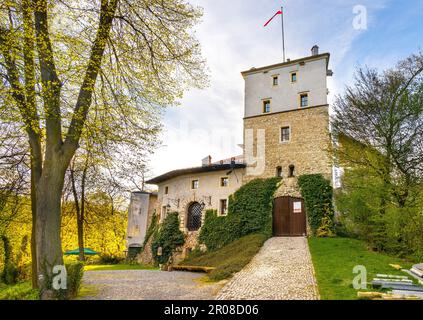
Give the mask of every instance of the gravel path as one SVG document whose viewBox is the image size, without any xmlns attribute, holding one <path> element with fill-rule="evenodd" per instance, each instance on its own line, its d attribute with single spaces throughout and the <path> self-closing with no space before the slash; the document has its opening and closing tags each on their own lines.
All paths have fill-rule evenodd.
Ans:
<svg viewBox="0 0 423 320">
<path fill-rule="evenodd" d="M 314 271 L 308 246 L 307 239 L 303 237 L 270 238 L 264 245 L 259 252 L 247 266 L 233 277 L 219 293 L 216 299 L 223 300 L 251 300 L 255 299 L 262 300 L 313 300 L 318 299 L 318 295 L 316 281 L 314 275 Z"/>
<path fill-rule="evenodd" d="M 88 300 L 163 300 L 167 299 L 172 300 L 197 300 L 214 299 L 221 286 L 220 284 L 206 284 L 197 280 L 205 275 L 204 274 L 187 272 L 167 272 L 151 270 L 124 270 L 120 271 L 89 271 L 84 273 L 83 284 L 89 291 L 94 291 L 91 296 L 85 296 L 81 299 Z"/>
</svg>

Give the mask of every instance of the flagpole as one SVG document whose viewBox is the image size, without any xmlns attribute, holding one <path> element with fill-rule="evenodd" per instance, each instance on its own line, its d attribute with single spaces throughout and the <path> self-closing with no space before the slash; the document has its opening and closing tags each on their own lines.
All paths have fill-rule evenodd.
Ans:
<svg viewBox="0 0 423 320">
<path fill-rule="evenodd" d="M 285 62 L 286 61 L 285 56 L 285 49 L 284 32 L 284 16 L 283 5 L 281 8 L 282 15 L 281 13 L 282 27 L 282 40 L 283 56 L 283 62 Z"/>
</svg>

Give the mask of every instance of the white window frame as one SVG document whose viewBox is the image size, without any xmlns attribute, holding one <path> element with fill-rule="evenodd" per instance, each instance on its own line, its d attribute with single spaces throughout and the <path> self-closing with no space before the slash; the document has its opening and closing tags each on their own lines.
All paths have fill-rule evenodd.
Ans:
<svg viewBox="0 0 423 320">
<path fill-rule="evenodd" d="M 298 71 L 291 71 L 290 74 L 290 83 L 293 84 L 298 83 Z M 295 74 L 296 79 L 294 80 L 296 81 L 292 81 L 293 74 Z"/>
<path fill-rule="evenodd" d="M 219 215 L 222 216 L 226 216 L 228 213 L 228 198 L 223 198 L 225 199 L 219 199 Z M 222 201 L 223 201 L 226 200 L 226 213 L 222 213 Z"/>
<path fill-rule="evenodd" d="M 299 100 L 299 108 L 306 108 L 310 106 L 310 96 L 309 92 L 301 92 L 298 94 Z M 307 96 L 307 104 L 306 106 L 302 106 L 302 96 Z"/>
<path fill-rule="evenodd" d="M 198 178 L 196 179 L 191 179 L 190 184 L 191 191 L 192 190 L 198 190 L 199 188 L 199 180 Z M 194 181 L 197 181 L 197 188 L 194 188 Z"/>
<path fill-rule="evenodd" d="M 265 99 L 263 99 L 262 102 L 262 107 L 261 105 L 262 109 L 262 114 L 270 114 L 271 112 L 271 99 L 269 98 Z M 267 112 L 265 112 L 265 103 L 268 102 L 269 104 L 269 111 Z"/>
<path fill-rule="evenodd" d="M 220 176 L 219 182 L 219 186 L 223 188 L 229 187 L 229 177 L 227 176 L 222 176 L 221 178 Z M 224 179 L 228 180 L 227 181 L 227 185 L 222 185 L 223 178 Z"/>
<path fill-rule="evenodd" d="M 280 126 L 279 133 L 279 139 L 280 143 L 287 143 L 291 142 L 292 138 L 292 130 L 290 125 L 283 125 L 285 126 Z M 288 128 L 289 130 L 289 139 L 287 140 L 282 140 L 282 129 L 285 129 L 283 128 Z"/>
</svg>

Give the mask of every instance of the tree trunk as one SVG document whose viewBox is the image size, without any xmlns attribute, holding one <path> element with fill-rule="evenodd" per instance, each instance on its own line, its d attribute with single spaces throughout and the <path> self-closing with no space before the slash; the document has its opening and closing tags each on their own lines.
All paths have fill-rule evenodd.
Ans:
<svg viewBox="0 0 423 320">
<path fill-rule="evenodd" d="M 63 265 L 63 258 L 61 246 L 61 198 L 64 181 L 65 169 L 62 161 L 58 159 L 51 161 L 46 160 L 42 175 L 36 186 L 36 209 L 37 213 L 36 234 L 37 267 L 38 281 L 39 287 L 41 291 L 41 298 L 50 298 L 55 295 L 52 293 L 53 267 Z"/>
<path fill-rule="evenodd" d="M 78 238 L 79 258 L 80 261 L 85 261 L 84 246 L 84 230 L 83 230 L 85 206 L 85 173 L 86 171 L 84 167 L 84 172 L 82 176 L 81 189 L 81 202 L 79 202 L 77 189 L 76 186 L 74 167 L 75 167 L 74 162 L 70 170 L 70 175 L 73 195 L 76 213 L 77 231 Z"/>
<path fill-rule="evenodd" d="M 31 242 L 31 274 L 32 288 L 37 290 L 38 286 L 37 268 L 36 241 L 36 200 L 35 177 L 35 171 L 33 165 L 31 168 L 31 205 L 32 219 Z"/>
</svg>

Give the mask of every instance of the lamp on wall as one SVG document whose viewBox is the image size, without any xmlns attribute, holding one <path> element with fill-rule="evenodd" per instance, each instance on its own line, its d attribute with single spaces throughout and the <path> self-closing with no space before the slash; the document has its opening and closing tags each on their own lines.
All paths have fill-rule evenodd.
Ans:
<svg viewBox="0 0 423 320">
<path fill-rule="evenodd" d="M 168 202 L 172 202 L 174 206 L 175 205 L 178 209 L 180 205 L 180 199 L 173 199 L 169 198 L 167 199 L 168 201 L 167 207 L 170 208 L 170 203 Z"/>
<path fill-rule="evenodd" d="M 205 205 L 207 202 L 208 206 L 211 206 L 212 204 L 212 196 L 208 195 L 209 196 L 202 196 L 202 200 L 201 202 Z"/>
</svg>

